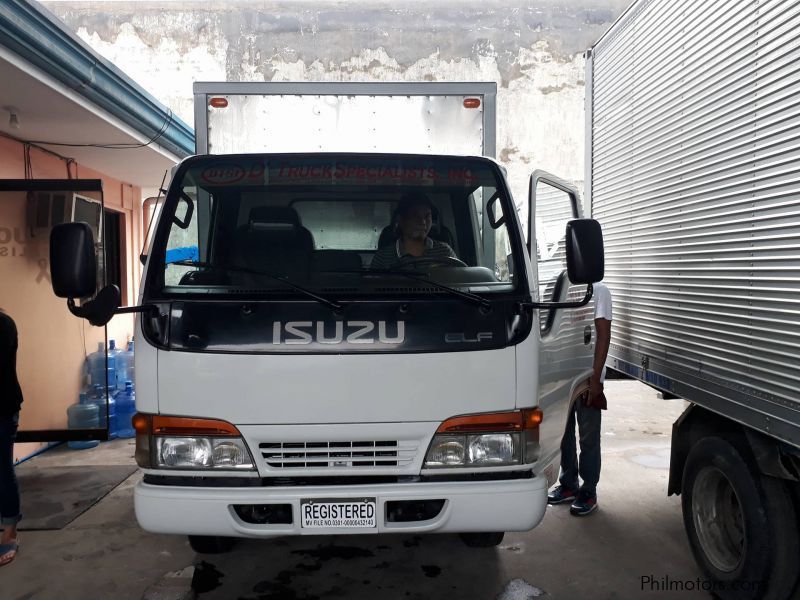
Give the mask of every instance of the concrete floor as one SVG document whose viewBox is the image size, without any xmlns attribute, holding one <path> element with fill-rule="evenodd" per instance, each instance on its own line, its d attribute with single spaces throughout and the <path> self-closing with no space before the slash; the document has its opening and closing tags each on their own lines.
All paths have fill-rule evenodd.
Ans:
<svg viewBox="0 0 800 600">
<path fill-rule="evenodd" d="M 618 599 L 635 598 L 709 598 L 704 593 L 667 592 L 642 584 L 643 578 L 696 581 L 700 574 L 692 558 L 683 530 L 679 499 L 666 497 L 671 424 L 684 409 L 683 401 L 661 401 L 652 390 L 634 381 L 609 381 L 606 387 L 610 410 L 603 417 L 603 472 L 599 488 L 599 510 L 588 518 L 572 518 L 566 506 L 550 507 L 542 524 L 531 532 L 507 534 L 500 548 L 468 549 L 453 535 L 411 536 L 331 536 L 240 542 L 229 555 L 195 555 L 183 537 L 148 534 L 138 528 L 133 511 L 131 489 L 140 476 L 135 473 L 92 508 L 61 531 L 21 531 L 21 552 L 16 561 L 0 570 L 0 595 L 6 600 L 107 598 L 124 599 L 191 597 L 186 592 L 191 575 L 199 599 L 309 600 L 326 598 L 383 599 L 481 599 L 520 600 L 533 597 Z M 40 466 L 76 464 L 125 464 L 133 461 L 133 441 L 119 440 L 80 452 L 58 447 L 33 459 Z M 180 570 L 184 578 L 164 576 Z"/>
</svg>

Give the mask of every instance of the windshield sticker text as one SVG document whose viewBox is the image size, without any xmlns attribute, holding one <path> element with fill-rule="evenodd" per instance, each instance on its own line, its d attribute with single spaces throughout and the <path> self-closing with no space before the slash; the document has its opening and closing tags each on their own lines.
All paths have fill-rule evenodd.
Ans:
<svg viewBox="0 0 800 600">
<path fill-rule="evenodd" d="M 271 170 L 270 177 L 272 183 L 293 181 L 308 182 L 350 182 L 368 183 L 380 182 L 384 183 L 413 182 L 431 182 L 437 179 L 437 173 L 434 167 L 424 165 L 404 167 L 389 165 L 366 165 L 333 163 L 335 164 L 287 164 L 283 163 Z"/>
<path fill-rule="evenodd" d="M 244 181 L 249 184 L 261 184 L 266 183 L 265 177 L 266 169 L 264 163 L 250 163 L 247 168 L 236 164 L 227 164 L 223 163 L 213 165 L 206 168 L 201 172 L 201 178 L 204 183 L 212 185 L 232 185 Z"/>
<path fill-rule="evenodd" d="M 428 185 L 444 183 L 461 185 L 478 184 L 478 177 L 468 168 L 451 168 L 446 171 L 437 169 L 433 166 L 424 164 L 404 166 L 381 164 L 325 163 L 281 163 L 270 168 L 269 179 L 272 184 L 285 183 L 307 183 L 392 184 L 411 184 Z"/>
</svg>

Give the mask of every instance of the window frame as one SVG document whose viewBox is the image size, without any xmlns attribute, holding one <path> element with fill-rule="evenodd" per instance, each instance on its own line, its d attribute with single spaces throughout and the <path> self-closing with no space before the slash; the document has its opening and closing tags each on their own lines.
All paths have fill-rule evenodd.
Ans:
<svg viewBox="0 0 800 600">
<path fill-rule="evenodd" d="M 268 162 L 284 160 L 295 161 L 306 159 L 322 161 L 331 160 L 351 161 L 355 160 L 376 161 L 384 160 L 391 163 L 420 161 L 425 162 L 447 161 L 458 162 L 465 168 L 465 162 L 485 166 L 492 173 L 497 190 L 501 196 L 502 208 L 508 219 L 506 226 L 509 230 L 509 241 L 514 262 L 514 273 L 525 273 L 525 241 L 519 219 L 518 211 L 502 168 L 494 159 L 482 157 L 468 157 L 444 155 L 372 153 L 316 153 L 298 154 L 276 153 L 218 155 L 198 155 L 186 158 L 175 169 L 152 240 L 146 276 L 143 282 L 143 301 L 156 302 L 162 299 L 186 298 L 187 294 L 176 295 L 165 290 L 164 269 L 156 267 L 165 263 L 165 253 L 172 220 L 163 217 L 174 213 L 182 189 L 181 185 L 188 171 L 200 165 L 217 162 L 227 165 L 239 161 L 245 163 L 257 160 Z M 507 298 L 511 295 L 522 300 L 530 299 L 532 282 L 526 277 L 515 277 L 510 282 L 512 290 L 490 294 L 493 299 Z M 209 230 L 209 252 L 213 253 L 215 230 Z M 214 212 L 218 211 L 224 201 L 217 195 L 214 200 Z M 208 294 L 198 293 L 207 299 Z M 476 245 L 475 252 L 480 252 Z M 220 296 L 220 301 L 226 300 Z"/>
</svg>

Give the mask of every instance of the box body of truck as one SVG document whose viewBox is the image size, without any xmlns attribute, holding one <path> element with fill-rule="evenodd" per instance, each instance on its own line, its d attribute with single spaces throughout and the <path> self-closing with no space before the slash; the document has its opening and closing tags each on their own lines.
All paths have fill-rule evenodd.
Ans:
<svg viewBox="0 0 800 600">
<path fill-rule="evenodd" d="M 729 2 L 635 2 L 587 56 L 587 182 L 593 216 L 602 223 L 606 244 L 606 280 L 615 301 L 609 366 L 693 405 L 674 428 L 670 493 L 682 493 L 690 541 L 702 567 L 716 581 L 732 583 L 755 575 L 775 598 L 790 596 L 797 565 L 797 480 L 800 473 L 800 376 L 796 363 L 800 346 L 800 231 L 796 225 L 800 207 L 800 117 L 797 34 L 800 12 L 796 2 L 738 0 Z M 736 482 L 736 471 L 714 470 L 708 438 L 722 439 L 750 466 L 742 477 L 762 492 L 750 494 Z M 709 524 L 712 515 L 730 516 L 730 524 L 747 532 L 733 537 Z M 729 512 L 714 504 L 725 494 L 702 489 L 702 481 L 734 498 L 738 510 Z M 744 540 L 758 528 L 771 532 L 771 549 L 762 548 L 758 539 Z M 747 514 L 751 507 L 770 516 L 756 523 Z M 779 499 L 762 507 L 764 495 Z M 793 563 L 793 573 L 786 574 L 786 563 Z"/>
<path fill-rule="evenodd" d="M 497 544 L 505 531 L 529 530 L 542 519 L 547 491 L 558 475 L 560 441 L 572 403 L 588 385 L 593 349 L 587 287 L 567 280 L 568 243 L 582 237 L 578 193 L 560 179 L 537 172 L 532 178 L 531 213 L 538 215 L 526 232 L 536 249 L 533 259 L 501 166 L 486 156 L 494 153 L 494 84 L 196 84 L 198 154 L 177 166 L 153 236 L 143 283 L 137 335 L 137 458 L 145 474 L 135 493 L 136 516 L 144 529 L 188 535 L 198 550 L 225 538 L 336 533 L 469 532 L 468 544 Z M 420 258 L 425 268 L 375 269 L 376 254 L 402 259 L 409 205 L 428 231 L 427 247 L 440 255 Z M 602 247 L 584 253 L 602 261 Z"/>
<path fill-rule="evenodd" d="M 323 151 L 350 152 L 433 153 L 494 157 L 496 140 L 496 84 L 476 82 L 460 83 L 352 83 L 292 82 L 259 84 L 226 82 L 216 83 L 195 83 L 196 154 L 221 154 L 259 152 L 300 152 Z M 475 103 L 471 108 L 463 105 L 467 98 Z"/>
</svg>

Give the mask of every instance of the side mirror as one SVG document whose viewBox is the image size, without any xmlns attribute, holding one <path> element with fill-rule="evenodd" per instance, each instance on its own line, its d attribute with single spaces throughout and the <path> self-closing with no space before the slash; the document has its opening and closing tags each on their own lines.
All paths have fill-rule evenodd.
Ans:
<svg viewBox="0 0 800 600">
<path fill-rule="evenodd" d="M 76 316 L 87 319 L 93 326 L 105 326 L 117 312 L 121 302 L 121 294 L 119 288 L 115 285 L 108 285 L 99 291 L 95 298 L 78 306 L 75 305 L 73 299 L 68 299 L 68 309 Z"/>
<path fill-rule="evenodd" d="M 58 225 L 52 229 L 50 237 L 50 265 L 53 290 L 56 296 L 63 298 L 82 298 L 93 296 L 96 290 L 96 266 L 94 242 L 92 230 L 88 224 L 83 222 L 71 222 Z"/>
<path fill-rule="evenodd" d="M 107 286 L 98 292 L 94 298 L 77 306 L 74 299 L 94 296 L 96 289 L 96 265 L 93 234 L 89 225 L 83 222 L 71 222 L 58 225 L 52 229 L 50 239 L 50 260 L 52 287 L 56 296 L 66 298 L 70 312 L 76 316 L 87 319 L 93 326 L 103 326 L 113 317 L 119 307 L 121 298 L 119 288 L 114 285 Z"/>
<path fill-rule="evenodd" d="M 566 255 L 568 278 L 574 284 L 591 284 L 601 281 L 604 277 L 604 249 L 602 231 L 599 223 L 593 219 L 577 219 L 568 222 L 566 228 Z"/>
</svg>

